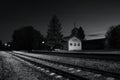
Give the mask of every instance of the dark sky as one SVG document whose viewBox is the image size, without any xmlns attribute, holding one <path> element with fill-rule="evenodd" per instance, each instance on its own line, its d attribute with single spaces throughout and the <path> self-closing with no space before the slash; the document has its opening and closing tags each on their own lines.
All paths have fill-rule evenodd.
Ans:
<svg viewBox="0 0 120 80">
<path fill-rule="evenodd" d="M 23 26 L 26 26 L 30 25 L 34 26 L 34 28 L 38 30 L 44 35 L 46 35 L 46 33 L 49 21 L 54 13 L 55 14 L 56 14 L 60 20 L 61 21 L 63 30 L 62 28 L 63 33 L 65 36 L 69 35 L 71 30 L 74 26 L 74 24 L 75 22 L 77 27 L 82 26 L 85 31 L 86 37 L 87 39 L 91 39 L 104 37 L 105 32 L 107 31 L 110 26 L 120 24 L 120 1 L 118 0 L 42 0 L 34 1 L 36 0 L 30 1 L 30 0 L 25 2 L 23 1 L 19 1 L 15 0 L 17 1 L 1 1 L 0 4 L 0 40 L 2 40 L 4 42 L 10 41 L 12 38 L 12 34 L 15 29 L 18 29 Z"/>
</svg>

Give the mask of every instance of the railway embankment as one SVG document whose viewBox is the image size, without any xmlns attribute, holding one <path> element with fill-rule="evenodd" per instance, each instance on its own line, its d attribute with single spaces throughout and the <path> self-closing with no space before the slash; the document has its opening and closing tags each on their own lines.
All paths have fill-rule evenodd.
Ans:
<svg viewBox="0 0 120 80">
<path fill-rule="evenodd" d="M 65 56 L 64 58 L 64 53 L 62 56 L 54 55 L 42 54 L 28 53 L 22 53 L 24 52 L 18 54 L 23 54 L 28 55 L 34 57 L 41 58 L 39 59 L 44 59 L 48 60 L 53 61 L 64 63 L 65 63 L 78 66 L 83 67 L 85 67 L 99 70 L 108 71 L 108 72 L 120 74 L 120 61 L 109 60 L 107 61 L 108 60 L 104 60 L 100 59 L 102 60 L 95 58 L 97 59 L 92 58 L 94 59 L 90 58 L 91 59 L 87 58 L 89 59 L 85 58 L 86 59 L 82 58 L 76 58 L 71 56 L 67 57 Z"/>
<path fill-rule="evenodd" d="M 18 60 L 10 54 L 8 54 L 8 53 L 4 51 L 0 51 L 0 80 L 55 80 L 51 78 L 47 75 L 41 72 L 36 70 L 33 68 L 32 68 L 26 64 Z"/>
</svg>

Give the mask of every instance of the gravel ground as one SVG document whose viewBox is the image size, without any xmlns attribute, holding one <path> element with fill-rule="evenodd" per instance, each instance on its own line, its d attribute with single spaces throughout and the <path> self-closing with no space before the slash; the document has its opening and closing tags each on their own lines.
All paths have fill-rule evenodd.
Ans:
<svg viewBox="0 0 120 80">
<path fill-rule="evenodd" d="M 39 72 L 32 68 L 22 62 L 20 62 L 20 61 L 16 59 L 11 55 L 6 52 L 0 51 L 0 80 L 56 80 L 54 79 L 51 77 L 50 77 L 44 73 L 43 72 Z"/>
</svg>

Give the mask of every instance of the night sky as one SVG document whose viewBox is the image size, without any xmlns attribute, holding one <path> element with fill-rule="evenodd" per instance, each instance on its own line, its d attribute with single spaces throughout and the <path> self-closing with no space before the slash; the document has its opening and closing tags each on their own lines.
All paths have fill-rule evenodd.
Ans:
<svg viewBox="0 0 120 80">
<path fill-rule="evenodd" d="M 56 14 L 60 20 L 60 21 L 62 24 L 62 31 L 64 35 L 64 36 L 68 36 L 70 34 L 71 30 L 74 26 L 74 23 L 76 23 L 76 27 L 82 26 L 85 31 L 86 37 L 86 39 L 91 39 L 100 38 L 104 37 L 105 33 L 108 29 L 111 26 L 120 24 L 120 1 L 118 0 L 77 0 L 46 0 L 30 1 L 30 0 L 25 2 L 15 0 L 17 1 L 1 1 L 0 4 L 0 40 L 2 40 L 4 42 L 10 41 L 12 39 L 12 35 L 13 31 L 20 28 L 20 27 L 32 25 L 35 29 L 39 30 L 45 37 L 46 34 L 48 25 L 51 18 L 53 14 Z"/>
</svg>

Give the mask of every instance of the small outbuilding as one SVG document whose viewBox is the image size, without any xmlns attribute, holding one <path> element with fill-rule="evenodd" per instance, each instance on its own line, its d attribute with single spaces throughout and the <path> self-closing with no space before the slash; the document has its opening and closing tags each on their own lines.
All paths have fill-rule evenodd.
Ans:
<svg viewBox="0 0 120 80">
<path fill-rule="evenodd" d="M 77 50 L 82 50 L 82 44 L 81 40 L 74 36 L 75 37 L 68 37 L 64 38 L 64 43 L 63 43 L 65 51 L 66 50 L 72 51 Z"/>
</svg>

